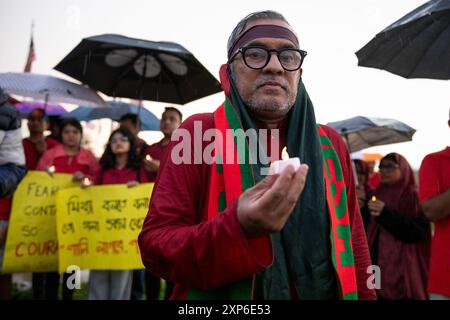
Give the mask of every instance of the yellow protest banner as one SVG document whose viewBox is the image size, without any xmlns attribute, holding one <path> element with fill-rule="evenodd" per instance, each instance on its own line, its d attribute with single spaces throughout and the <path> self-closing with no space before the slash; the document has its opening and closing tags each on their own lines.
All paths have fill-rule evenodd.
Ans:
<svg viewBox="0 0 450 320">
<path fill-rule="evenodd" d="M 45 172 L 35 171 L 29 171 L 19 185 L 13 197 L 12 208 L 11 212 L 2 271 L 3 273 L 26 272 L 46 272 L 58 270 L 58 244 L 56 230 L 56 211 L 55 196 L 58 190 L 76 185 L 72 182 L 72 175 L 66 174 L 55 174 L 52 176 Z"/>
<path fill-rule="evenodd" d="M 57 195 L 57 229 L 59 244 L 59 271 L 65 271 L 68 266 L 75 265 L 82 269 L 105 270 L 115 270 L 138 269 L 143 268 L 137 241 L 137 238 L 148 210 L 149 202 L 154 183 L 148 183 L 129 188 L 125 185 L 114 185 L 92 186 L 84 189 L 78 188 L 72 188 L 59 191 Z"/>
</svg>

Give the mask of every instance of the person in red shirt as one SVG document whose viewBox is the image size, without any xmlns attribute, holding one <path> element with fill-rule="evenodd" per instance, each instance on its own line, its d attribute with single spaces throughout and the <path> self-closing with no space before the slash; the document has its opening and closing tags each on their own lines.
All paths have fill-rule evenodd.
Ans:
<svg viewBox="0 0 450 320">
<path fill-rule="evenodd" d="M 312 104 L 301 79 L 302 72 L 301 65 L 307 52 L 300 50 L 299 41 L 291 26 L 281 14 L 273 11 L 264 11 L 251 14 L 239 22 L 231 34 L 228 44 L 228 62 L 221 67 L 220 74 L 226 102 L 213 113 L 198 114 L 187 119 L 175 133 L 179 141 L 172 140 L 165 155 L 153 191 L 149 211 L 138 239 L 144 264 L 152 273 L 176 283 L 171 299 L 204 298 L 239 299 L 376 299 L 375 291 L 367 286 L 367 269 L 371 263 L 364 229 L 356 198 L 355 181 L 348 151 L 339 134 L 327 126 L 317 127 Z M 275 139 L 278 132 L 279 149 L 258 150 L 263 157 L 279 159 L 281 148 L 286 146 L 291 156 L 300 157 L 303 164 L 297 170 L 289 165 L 279 174 L 262 177 L 263 161 L 250 164 L 248 159 L 259 160 L 254 152 L 241 161 L 222 161 L 219 153 L 212 163 L 205 157 L 206 147 L 210 147 L 212 136 L 208 142 L 204 133 L 224 132 L 226 126 L 246 131 L 253 129 L 266 129 L 267 136 Z M 333 197 L 326 197 L 326 190 L 331 193 L 330 178 L 339 180 L 339 193 L 348 197 L 344 200 L 345 240 L 347 248 L 336 252 L 330 241 L 331 227 L 336 215 L 329 215 L 327 208 Z M 339 178 L 333 172 L 326 176 L 323 150 L 332 151 L 334 169 L 342 173 Z M 344 279 L 340 263 L 335 265 L 332 257 L 341 257 L 345 250 L 349 257 L 345 259 L 349 277 Z M 224 153 L 246 142 L 240 135 L 227 144 Z M 239 148 L 243 155 L 248 156 L 245 148 Z M 342 238 L 333 243 L 342 246 Z M 342 285 L 351 290 L 342 291 Z"/>
<path fill-rule="evenodd" d="M 441 151 L 429 154 L 423 159 L 419 172 L 419 198 L 426 216 L 434 222 L 435 228 L 434 235 L 432 239 L 428 289 L 430 299 L 443 300 L 441 299 L 450 300 L 450 251 L 449 247 L 450 243 L 450 147 L 448 146 Z M 449 115 L 448 124 L 450 128 L 450 113 Z"/>
<path fill-rule="evenodd" d="M 61 131 L 62 143 L 46 151 L 38 163 L 36 170 L 46 171 L 50 174 L 57 173 L 63 173 L 72 174 L 73 181 L 80 182 L 85 178 L 93 180 L 99 168 L 98 163 L 93 154 L 89 151 L 81 147 L 82 131 L 82 127 L 79 121 L 75 119 L 64 119 L 61 124 Z M 36 274 L 33 278 L 33 294 L 35 299 L 56 300 L 58 297 L 59 273 L 55 272 Z M 71 274 L 64 273 L 63 282 L 63 300 L 72 300 L 73 291 L 66 286 L 66 281 Z"/>
<path fill-rule="evenodd" d="M 166 107 L 162 115 L 160 122 L 160 129 L 164 136 L 162 140 L 149 146 L 146 150 L 144 156 L 143 162 L 145 168 L 149 174 L 149 180 L 153 183 L 156 179 L 157 174 L 160 166 L 160 162 L 163 157 L 169 143 L 171 139 L 173 132 L 181 125 L 182 119 L 182 114 L 177 108 L 173 107 Z"/>
<path fill-rule="evenodd" d="M 23 144 L 25 155 L 26 161 L 26 165 L 29 170 L 35 170 L 38 163 L 44 152 L 50 149 L 59 144 L 58 141 L 50 137 L 45 137 L 44 134 L 46 124 L 45 117 L 45 111 L 42 109 L 34 109 L 28 116 L 28 123 L 27 123 L 30 135 L 28 138 L 23 139 Z"/>
<path fill-rule="evenodd" d="M 147 175 L 140 163 L 141 162 L 136 151 L 136 140 L 133 134 L 125 128 L 122 127 L 112 132 L 105 150 L 100 160 L 100 169 L 94 180 L 94 185 L 122 184 L 126 184 L 130 187 L 136 186 L 139 182 L 147 182 Z M 129 300 L 131 296 L 132 274 L 132 270 L 91 270 L 89 278 L 88 300 Z"/>
</svg>

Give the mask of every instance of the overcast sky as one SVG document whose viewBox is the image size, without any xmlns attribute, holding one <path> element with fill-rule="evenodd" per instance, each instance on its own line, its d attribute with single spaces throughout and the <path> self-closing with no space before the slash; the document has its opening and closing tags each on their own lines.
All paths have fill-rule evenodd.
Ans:
<svg viewBox="0 0 450 320">
<path fill-rule="evenodd" d="M 358 115 L 399 119 L 418 130 L 411 142 L 367 149 L 367 151 L 384 153 L 395 151 L 404 155 L 416 170 L 427 153 L 440 150 L 449 145 L 450 131 L 447 124 L 450 102 L 450 83 L 446 81 L 420 79 L 408 80 L 381 70 L 357 67 L 357 59 L 354 53 L 362 47 L 380 31 L 426 1 L 420 0 L 289 0 L 191 1 L 173 0 L 169 1 L 135 0 L 120 1 L 110 0 L 18 0 L 10 1 L 0 0 L 0 42 L 2 46 L 0 57 L 0 72 L 19 72 L 23 70 L 28 52 L 31 20 L 35 21 L 34 37 L 37 59 L 33 66 L 33 72 L 61 76 L 53 67 L 85 37 L 107 33 L 118 33 L 126 36 L 158 41 L 171 41 L 178 42 L 192 52 L 217 79 L 220 65 L 226 61 L 226 42 L 231 31 L 237 22 L 250 12 L 268 9 L 276 10 L 283 14 L 297 31 L 302 49 L 309 51 L 303 67 L 303 79 L 315 107 L 317 121 L 324 123 L 340 120 Z M 180 107 L 185 116 L 200 112 L 211 112 L 223 101 L 223 94 L 217 94 Z M 146 106 L 159 117 L 165 105 L 147 101 Z"/>
</svg>

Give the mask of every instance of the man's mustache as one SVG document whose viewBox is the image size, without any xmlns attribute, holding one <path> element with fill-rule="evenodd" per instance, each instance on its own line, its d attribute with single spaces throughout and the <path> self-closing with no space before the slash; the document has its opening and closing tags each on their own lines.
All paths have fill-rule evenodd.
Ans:
<svg viewBox="0 0 450 320">
<path fill-rule="evenodd" d="M 258 88 L 262 87 L 263 86 L 268 83 L 273 83 L 280 86 L 282 88 L 286 91 L 288 91 L 288 85 L 285 79 L 281 78 L 271 77 L 262 77 L 264 78 L 260 78 L 255 81 L 255 87 Z"/>
</svg>

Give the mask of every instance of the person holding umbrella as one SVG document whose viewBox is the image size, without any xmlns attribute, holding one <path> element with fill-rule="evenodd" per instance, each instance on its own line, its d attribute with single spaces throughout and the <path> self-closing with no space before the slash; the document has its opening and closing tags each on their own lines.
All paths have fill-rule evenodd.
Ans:
<svg viewBox="0 0 450 320">
<path fill-rule="evenodd" d="M 426 288 L 428 277 L 428 266 L 430 239 L 430 224 L 419 206 L 417 190 L 413 172 L 407 160 L 399 154 L 391 153 L 382 158 L 380 163 L 381 181 L 374 194 L 368 202 L 368 207 L 371 217 L 369 221 L 367 233 L 373 264 L 379 266 L 381 271 L 381 287 L 377 292 L 379 299 L 395 300 L 402 299 L 427 300 Z"/>
<path fill-rule="evenodd" d="M 443 300 L 450 300 L 450 253 L 449 249 L 450 237 L 450 147 L 448 146 L 441 151 L 429 154 L 423 160 L 419 172 L 420 183 L 419 192 L 419 198 L 426 216 L 435 224 L 435 232 L 432 241 L 431 249 L 430 270 L 428 289 L 430 299 Z M 448 127 L 450 127 L 450 109 L 449 111 Z"/>
<path fill-rule="evenodd" d="M 61 131 L 62 143 L 46 151 L 38 163 L 36 170 L 47 171 L 50 175 L 54 173 L 64 173 L 73 174 L 73 181 L 81 182 L 86 178 L 92 181 L 99 168 L 98 163 L 93 154 L 89 151 L 81 147 L 82 131 L 82 127 L 79 121 L 70 118 L 63 120 L 61 126 Z M 34 295 L 42 299 L 51 300 L 56 300 L 58 296 L 59 274 L 55 272 L 41 274 L 46 278 L 42 283 L 47 283 L 43 286 L 33 287 Z M 63 300 L 72 300 L 73 291 L 66 286 L 66 282 L 70 274 L 64 272 L 63 281 Z"/>
</svg>

